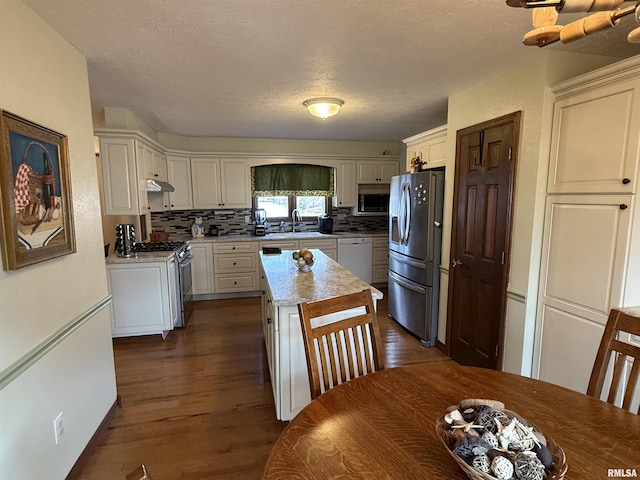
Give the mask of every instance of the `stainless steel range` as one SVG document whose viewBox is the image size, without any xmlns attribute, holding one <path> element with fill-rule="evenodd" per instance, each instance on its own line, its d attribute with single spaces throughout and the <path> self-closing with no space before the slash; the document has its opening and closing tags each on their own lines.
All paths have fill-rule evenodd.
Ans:
<svg viewBox="0 0 640 480">
<path fill-rule="evenodd" d="M 192 279 L 192 264 L 191 246 L 188 242 L 172 241 L 170 242 L 151 242 L 135 243 L 133 250 L 136 255 L 166 251 L 173 251 L 176 257 L 177 266 L 177 297 L 181 307 L 178 322 L 175 327 L 185 327 L 191 315 L 193 308 Z"/>
</svg>

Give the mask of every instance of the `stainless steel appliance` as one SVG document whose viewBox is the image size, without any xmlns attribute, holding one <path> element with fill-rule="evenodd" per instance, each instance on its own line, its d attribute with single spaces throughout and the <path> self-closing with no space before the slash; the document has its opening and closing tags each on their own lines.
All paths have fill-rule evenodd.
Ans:
<svg viewBox="0 0 640 480">
<path fill-rule="evenodd" d="M 435 169 L 412 174 L 407 174 L 393 177 L 390 186 L 389 221 L 389 285 L 388 289 L 389 301 L 389 315 L 408 330 L 420 338 L 423 345 L 434 346 L 436 340 L 439 305 L 439 269 L 441 246 L 441 235 L 444 188 L 444 169 Z"/>
<path fill-rule="evenodd" d="M 262 209 L 255 209 L 255 217 L 254 236 L 264 236 L 266 233 L 266 210 Z"/>
<path fill-rule="evenodd" d="M 357 213 L 369 213 L 386 214 L 389 209 L 390 194 L 384 193 L 359 193 L 358 198 Z"/>
<path fill-rule="evenodd" d="M 178 321 L 175 327 L 185 327 L 191 315 L 193 308 L 192 277 L 192 264 L 191 245 L 186 242 L 169 242 L 145 242 L 135 244 L 134 250 L 136 255 L 166 251 L 174 253 L 178 267 L 177 269 L 177 289 L 176 296 L 179 300 L 180 310 Z"/>
<path fill-rule="evenodd" d="M 326 234 L 333 234 L 333 219 L 330 215 L 324 214 L 318 217 L 318 223 L 319 233 Z"/>
</svg>

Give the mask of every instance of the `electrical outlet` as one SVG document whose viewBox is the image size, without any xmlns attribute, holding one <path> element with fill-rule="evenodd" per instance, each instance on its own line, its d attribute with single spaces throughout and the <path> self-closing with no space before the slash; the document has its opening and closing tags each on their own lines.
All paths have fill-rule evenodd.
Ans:
<svg viewBox="0 0 640 480">
<path fill-rule="evenodd" d="M 250 215 L 245 215 L 244 219 L 246 224 L 250 223 L 251 219 L 250 221 Z"/>
<path fill-rule="evenodd" d="M 53 422 L 54 430 L 54 435 L 55 445 L 59 444 L 61 437 L 62 436 L 64 432 L 63 417 L 63 412 L 60 412 Z"/>
</svg>

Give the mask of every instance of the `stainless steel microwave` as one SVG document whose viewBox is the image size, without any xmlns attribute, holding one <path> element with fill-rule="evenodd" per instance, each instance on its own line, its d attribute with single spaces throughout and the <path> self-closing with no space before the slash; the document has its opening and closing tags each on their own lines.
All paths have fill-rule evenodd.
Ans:
<svg viewBox="0 0 640 480">
<path fill-rule="evenodd" d="M 387 193 L 362 193 L 358 195 L 358 200 L 357 213 L 388 213 L 389 209 L 389 203 L 390 195 Z"/>
</svg>

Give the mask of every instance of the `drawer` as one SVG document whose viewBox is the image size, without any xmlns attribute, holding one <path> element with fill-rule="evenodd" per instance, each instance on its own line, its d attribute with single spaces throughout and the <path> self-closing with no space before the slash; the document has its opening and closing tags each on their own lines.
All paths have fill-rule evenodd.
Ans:
<svg viewBox="0 0 640 480">
<path fill-rule="evenodd" d="M 214 255 L 214 270 L 216 274 L 222 273 L 245 272 L 249 271 L 253 272 L 257 271 L 256 264 L 256 255 L 252 253 L 250 254 L 226 255 Z"/>
<path fill-rule="evenodd" d="M 213 250 L 214 254 L 220 254 L 243 253 L 253 253 L 257 251 L 257 246 L 256 242 L 239 242 L 235 243 L 213 243 Z"/>
<path fill-rule="evenodd" d="M 254 291 L 258 290 L 257 285 L 257 275 L 253 272 L 249 273 L 227 274 L 215 274 L 215 289 L 216 293 L 243 292 Z"/>
<path fill-rule="evenodd" d="M 319 249 L 326 253 L 326 250 L 336 250 L 337 247 L 336 240 L 332 239 L 310 239 L 308 240 L 300 240 L 300 248 L 305 248 L 309 249 L 314 248 Z"/>
<path fill-rule="evenodd" d="M 374 248 L 373 253 L 373 265 L 388 265 L 389 261 L 389 252 L 388 248 Z"/>
<path fill-rule="evenodd" d="M 333 260 L 337 262 L 337 249 L 335 248 L 331 249 L 321 249 L 322 252 L 326 255 Z"/>
<path fill-rule="evenodd" d="M 272 241 L 260 242 L 260 251 L 264 247 L 276 247 L 282 250 L 298 250 L 298 240 L 284 240 L 282 241 Z"/>
<path fill-rule="evenodd" d="M 388 283 L 388 267 L 382 266 L 373 266 L 372 277 L 372 283 Z"/>
<path fill-rule="evenodd" d="M 374 248 L 385 247 L 388 249 L 389 243 L 388 237 L 374 237 L 373 240 L 373 246 Z"/>
</svg>

